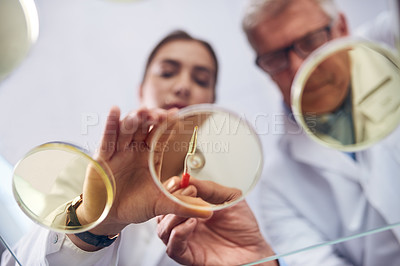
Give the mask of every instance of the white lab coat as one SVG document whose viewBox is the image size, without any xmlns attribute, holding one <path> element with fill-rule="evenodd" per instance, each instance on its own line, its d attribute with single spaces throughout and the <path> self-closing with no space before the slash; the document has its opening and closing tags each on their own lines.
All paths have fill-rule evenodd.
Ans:
<svg viewBox="0 0 400 266">
<path fill-rule="evenodd" d="M 400 128 L 380 143 L 375 145 L 367 150 L 356 153 L 357 163 L 345 153 L 321 146 L 305 135 L 294 121 L 286 117 L 282 137 L 275 148 L 265 151 L 273 154 L 273 159 L 266 165 L 263 178 L 260 185 L 258 199 L 261 218 L 260 225 L 277 253 L 281 254 L 342 237 L 349 236 L 385 225 L 400 222 L 400 210 L 398 206 L 400 199 L 400 134 Z M 385 265 L 400 265 L 400 227 L 392 230 L 331 246 L 320 248 L 284 258 L 288 265 L 314 266 L 325 265 L 362 265 L 366 266 Z"/>
<path fill-rule="evenodd" d="M 397 12 L 397 10 L 393 10 L 393 12 L 386 11 L 381 13 L 374 19 L 363 24 L 355 30 L 355 35 L 371 41 L 377 42 L 392 48 L 396 48 L 395 31 L 395 24 L 397 21 L 394 16 Z"/>
<path fill-rule="evenodd" d="M 280 138 L 275 147 L 269 147 L 265 152 L 272 155 L 273 159 L 266 162 L 261 183 L 258 187 L 254 202 L 258 205 L 257 212 L 261 228 L 278 254 L 287 253 L 365 231 L 385 225 L 400 222 L 400 210 L 397 206 L 400 200 L 400 128 L 379 143 L 366 150 L 356 153 L 357 163 L 345 153 L 327 148 L 316 143 L 303 133 L 292 119 L 285 118 L 282 123 L 284 128 Z M 394 229 L 334 245 L 321 247 L 283 258 L 289 266 L 352 265 L 374 266 L 379 265 L 400 265 L 400 227 Z M 390 13 L 383 13 L 377 19 L 362 27 L 356 35 L 394 47 L 394 41 Z M 282 121 L 276 121 L 278 127 Z"/>
<path fill-rule="evenodd" d="M 63 234 L 47 230 L 38 226 L 29 234 L 20 240 L 14 249 L 17 257 L 23 265 L 81 265 L 91 265 L 102 266 L 117 265 L 121 266 L 128 265 L 161 265 L 166 266 L 179 265 L 167 256 L 165 252 L 165 246 L 156 234 L 156 222 L 154 219 L 142 224 L 133 224 L 125 228 L 118 239 L 110 246 L 95 252 L 86 252 L 79 249 Z M 9 266 L 14 265 L 11 257 L 8 255 L 3 257 L 1 265 L 5 265 Z"/>
<path fill-rule="evenodd" d="M 10 164 L 0 155 L 0 215 L 0 234 L 6 242 L 10 245 L 14 245 L 18 240 L 20 238 L 29 231 L 30 225 L 31 227 L 33 223 L 29 219 L 22 211 L 18 206 L 13 196 L 12 191 L 12 168 Z"/>
</svg>

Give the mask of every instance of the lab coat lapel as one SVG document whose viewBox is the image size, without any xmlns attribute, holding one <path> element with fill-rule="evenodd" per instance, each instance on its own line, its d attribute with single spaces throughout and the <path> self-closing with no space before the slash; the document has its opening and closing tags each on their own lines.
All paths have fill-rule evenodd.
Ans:
<svg viewBox="0 0 400 266">
<path fill-rule="evenodd" d="M 301 132 L 299 137 L 293 138 L 289 138 L 289 147 L 290 153 L 296 160 L 312 166 L 317 167 L 321 169 L 335 172 L 339 173 L 344 176 L 355 181 L 357 176 L 357 165 L 349 156 L 342 152 L 331 149 L 323 146 L 317 143 L 309 137 L 303 132 Z M 332 160 L 333 157 L 336 160 Z"/>
</svg>

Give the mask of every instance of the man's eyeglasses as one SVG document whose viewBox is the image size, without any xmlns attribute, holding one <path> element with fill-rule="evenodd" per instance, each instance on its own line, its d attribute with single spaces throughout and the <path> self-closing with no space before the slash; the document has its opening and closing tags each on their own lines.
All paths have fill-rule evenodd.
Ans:
<svg viewBox="0 0 400 266">
<path fill-rule="evenodd" d="M 286 69 L 290 64 L 289 54 L 290 50 L 294 50 L 298 56 L 304 59 L 315 50 L 319 47 L 328 42 L 331 37 L 331 24 L 312 32 L 303 37 L 299 39 L 294 41 L 291 45 L 283 49 L 273 52 L 261 55 L 256 58 L 256 63 L 259 67 L 265 71 L 270 74 L 275 74 L 280 72 Z"/>
</svg>

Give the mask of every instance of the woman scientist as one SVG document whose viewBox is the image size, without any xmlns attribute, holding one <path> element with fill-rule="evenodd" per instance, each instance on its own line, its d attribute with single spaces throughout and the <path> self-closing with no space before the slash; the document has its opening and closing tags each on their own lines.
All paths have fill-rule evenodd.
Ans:
<svg viewBox="0 0 400 266">
<path fill-rule="evenodd" d="M 154 130 L 160 122 L 164 121 L 179 109 L 189 105 L 214 102 L 218 68 L 218 62 L 212 47 L 206 42 L 194 38 L 181 30 L 170 34 L 158 43 L 148 58 L 143 79 L 139 89 L 141 108 L 120 120 L 120 110 L 116 107 L 111 108 L 106 125 L 102 141 L 95 159 L 101 163 L 105 162 L 111 169 L 116 181 L 116 194 L 113 205 L 107 218 L 98 226 L 81 236 L 54 232 L 38 227 L 19 241 L 15 248 L 16 256 L 23 265 L 123 265 L 176 264 L 165 255 L 165 249 L 155 232 L 155 221 L 144 222 L 158 215 L 173 213 L 183 216 L 210 217 L 211 211 L 201 211 L 179 206 L 161 193 L 151 177 L 147 162 L 149 150 L 125 149 L 137 144 L 149 147 Z M 95 201 L 86 185 L 81 203 L 75 209 L 80 224 L 91 221 L 91 207 Z M 196 196 L 192 185 L 180 191 L 180 197 Z M 11 265 L 11 257 L 5 254 L 1 265 Z M 193 197 L 192 201 L 201 205 L 201 199 Z M 168 188 L 173 190 L 175 185 L 172 178 Z"/>
</svg>

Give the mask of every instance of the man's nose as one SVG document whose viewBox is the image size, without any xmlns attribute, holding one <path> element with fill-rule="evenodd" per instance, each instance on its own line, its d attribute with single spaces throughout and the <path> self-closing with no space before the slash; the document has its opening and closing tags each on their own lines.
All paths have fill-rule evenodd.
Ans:
<svg viewBox="0 0 400 266">
<path fill-rule="evenodd" d="M 304 61 L 304 58 L 300 57 L 294 50 L 290 50 L 288 55 L 289 59 L 289 68 L 291 73 L 294 79 L 294 77 L 300 67 Z"/>
</svg>

